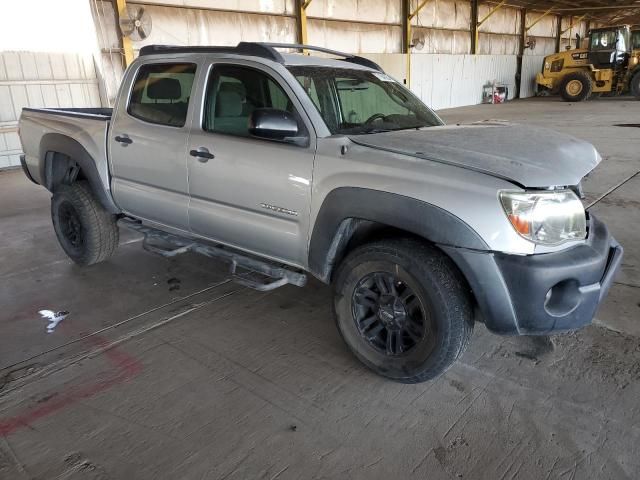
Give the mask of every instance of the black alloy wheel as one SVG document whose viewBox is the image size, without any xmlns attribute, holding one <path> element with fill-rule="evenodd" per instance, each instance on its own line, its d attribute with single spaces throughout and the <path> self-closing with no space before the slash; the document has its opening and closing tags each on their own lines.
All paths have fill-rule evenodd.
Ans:
<svg viewBox="0 0 640 480">
<path fill-rule="evenodd" d="M 71 203 L 66 201 L 60 204 L 58 212 L 61 232 L 64 238 L 73 249 L 81 249 L 84 242 L 84 233 L 80 217 L 77 211 Z"/>
<path fill-rule="evenodd" d="M 410 351 L 423 340 L 428 331 L 427 315 L 418 297 L 410 287 L 391 273 L 385 272 L 374 272 L 361 279 L 354 291 L 352 302 L 353 316 L 360 334 L 372 347 L 381 353 L 395 356 L 404 354 Z"/>
</svg>

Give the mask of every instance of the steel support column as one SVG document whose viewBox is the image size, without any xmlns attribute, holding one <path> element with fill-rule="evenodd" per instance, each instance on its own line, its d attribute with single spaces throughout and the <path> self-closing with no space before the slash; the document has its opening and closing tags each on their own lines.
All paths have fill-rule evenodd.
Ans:
<svg viewBox="0 0 640 480">
<path fill-rule="evenodd" d="M 295 0 L 296 18 L 297 35 L 297 39 L 298 43 L 303 44 L 307 44 L 308 39 L 307 32 L 307 17 L 306 10 L 312 0 Z"/>
<path fill-rule="evenodd" d="M 527 32 L 526 25 L 526 20 L 527 10 L 522 8 L 520 17 L 519 42 L 518 50 L 517 63 L 517 69 L 515 79 L 516 82 L 515 87 L 516 89 L 515 94 L 515 98 L 520 98 L 521 87 L 522 77 L 522 67 L 523 59 L 526 43 L 526 36 Z"/>
<path fill-rule="evenodd" d="M 561 41 L 562 31 L 562 21 L 563 17 L 560 15 L 556 15 L 556 27 L 555 48 L 555 52 L 558 53 L 560 52 Z"/>
<path fill-rule="evenodd" d="M 405 82 L 408 88 L 410 88 L 411 82 L 411 53 L 412 31 L 411 22 L 418 14 L 422 8 L 432 0 L 422 0 L 413 12 L 411 10 L 411 0 L 403 0 L 403 10 L 408 13 L 405 18 L 406 22 L 406 26 L 404 32 L 404 42 L 406 42 L 406 77 Z"/>
<path fill-rule="evenodd" d="M 121 44 L 125 62 L 125 66 L 129 66 L 133 62 L 134 58 L 132 43 L 130 39 L 124 35 L 122 33 L 119 27 L 119 21 L 121 17 L 127 16 L 126 4 L 126 0 L 114 0 L 115 5 L 116 17 L 116 27 Z"/>
<path fill-rule="evenodd" d="M 471 15 L 470 24 L 471 46 L 471 54 L 476 54 L 478 47 L 478 0 L 471 0 Z"/>
<path fill-rule="evenodd" d="M 402 30 L 403 33 L 402 38 L 401 53 L 409 53 L 411 40 L 410 37 L 410 29 L 411 29 L 409 17 L 410 13 L 410 0 L 401 0 Z"/>
</svg>

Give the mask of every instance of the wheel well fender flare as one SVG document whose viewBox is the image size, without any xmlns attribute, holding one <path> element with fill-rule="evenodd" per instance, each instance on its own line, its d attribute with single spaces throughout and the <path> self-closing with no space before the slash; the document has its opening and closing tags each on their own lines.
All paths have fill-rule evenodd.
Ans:
<svg viewBox="0 0 640 480">
<path fill-rule="evenodd" d="M 43 186 L 52 192 L 57 184 L 61 182 L 67 171 L 74 163 L 78 165 L 89 184 L 93 193 L 104 208 L 111 213 L 120 213 L 119 209 L 105 189 L 94 160 L 84 147 L 76 140 L 65 135 L 56 133 L 49 133 L 42 137 L 39 150 L 40 160 L 40 176 L 43 180 Z M 60 160 L 59 155 L 63 155 L 68 158 L 66 162 Z"/>
<path fill-rule="evenodd" d="M 326 196 L 316 218 L 309 244 L 309 270 L 318 278 L 327 284 L 330 280 L 333 268 L 343 255 L 350 240 L 362 225 L 373 222 L 413 234 L 437 244 L 481 250 L 489 250 L 488 246 L 476 231 L 455 215 L 435 205 L 413 198 L 401 195 L 377 190 L 354 187 L 338 187 Z"/>
</svg>

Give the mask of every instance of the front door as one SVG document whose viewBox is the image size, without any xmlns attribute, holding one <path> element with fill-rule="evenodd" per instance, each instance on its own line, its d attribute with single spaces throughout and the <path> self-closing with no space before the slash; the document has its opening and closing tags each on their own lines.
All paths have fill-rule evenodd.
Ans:
<svg viewBox="0 0 640 480">
<path fill-rule="evenodd" d="M 247 63 L 243 65 L 216 63 L 212 64 L 203 94 L 203 113 L 194 117 L 189 145 L 188 168 L 191 199 L 189 207 L 190 227 L 193 233 L 251 252 L 256 252 L 290 264 L 302 266 L 306 265 L 312 176 L 315 148 L 315 139 L 310 123 L 300 114 L 302 108 L 288 86 L 277 73 L 268 68 Z M 271 108 L 288 111 L 297 117 L 300 131 L 311 138 L 306 146 L 252 137 L 248 128 L 249 115 L 257 108 Z"/>
<path fill-rule="evenodd" d="M 128 74 L 135 76 L 130 95 L 121 95 L 116 110 L 108 141 L 112 175 L 112 191 L 117 204 L 126 212 L 136 217 L 182 230 L 188 231 L 188 189 L 186 152 L 189 130 L 187 123 L 191 93 L 197 67 L 195 63 L 165 62 L 143 64 L 135 71 Z M 128 85 L 130 81 L 125 80 L 124 85 Z"/>
</svg>

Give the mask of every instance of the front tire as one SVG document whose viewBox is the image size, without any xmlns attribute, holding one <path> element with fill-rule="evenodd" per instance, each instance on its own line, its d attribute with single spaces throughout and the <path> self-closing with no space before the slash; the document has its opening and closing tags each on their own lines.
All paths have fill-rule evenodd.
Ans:
<svg viewBox="0 0 640 480">
<path fill-rule="evenodd" d="M 577 71 L 568 74 L 563 77 L 560 89 L 560 94 L 565 101 L 572 102 L 577 102 L 586 100 L 592 95 L 593 83 L 589 74 L 583 71 Z"/>
<path fill-rule="evenodd" d="M 399 238 L 376 241 L 357 248 L 346 257 L 336 273 L 334 284 L 334 314 L 338 328 L 344 340 L 358 359 L 376 373 L 402 383 L 418 383 L 440 376 L 460 357 L 468 345 L 473 329 L 472 307 L 468 288 L 463 277 L 451 260 L 436 248 L 414 239 Z"/>
<path fill-rule="evenodd" d="M 119 233 L 116 216 L 107 212 L 94 196 L 87 182 L 79 181 L 69 185 L 62 184 L 56 187 L 51 201 L 51 216 L 58 241 L 65 252 L 74 262 L 80 265 L 91 265 L 105 260 L 110 257 L 118 245 L 119 239 Z"/>
</svg>

